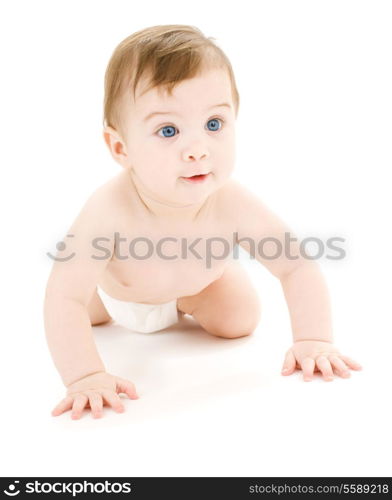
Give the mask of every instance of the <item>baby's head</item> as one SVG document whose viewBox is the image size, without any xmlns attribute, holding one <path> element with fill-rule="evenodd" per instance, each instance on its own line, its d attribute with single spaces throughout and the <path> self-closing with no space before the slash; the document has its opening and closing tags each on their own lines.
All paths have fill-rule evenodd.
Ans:
<svg viewBox="0 0 392 500">
<path fill-rule="evenodd" d="M 151 27 L 137 32 L 128 37 L 117 46 L 109 62 L 105 77 L 104 122 L 104 137 L 114 159 L 129 171 L 139 189 L 156 200 L 176 206 L 183 206 L 199 202 L 224 184 L 233 170 L 235 161 L 235 123 L 239 106 L 239 97 L 231 65 L 225 54 L 210 38 L 206 38 L 197 28 L 185 25 L 164 25 Z M 209 174 L 200 183 L 183 179 L 197 174 Z"/>
</svg>

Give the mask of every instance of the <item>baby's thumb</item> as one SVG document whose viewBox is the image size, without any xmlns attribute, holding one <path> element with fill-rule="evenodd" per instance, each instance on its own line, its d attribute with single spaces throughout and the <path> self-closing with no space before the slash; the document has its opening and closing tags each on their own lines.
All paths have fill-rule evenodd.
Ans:
<svg viewBox="0 0 392 500">
<path fill-rule="evenodd" d="M 296 360 L 294 355 L 291 349 L 287 351 L 283 365 L 282 370 L 282 375 L 289 375 L 293 373 L 295 369 L 296 365 Z"/>
<path fill-rule="evenodd" d="M 136 389 L 133 383 L 130 381 L 120 378 L 116 377 L 116 389 L 118 393 L 125 393 L 131 399 L 138 399 L 139 397 L 136 392 Z"/>
</svg>

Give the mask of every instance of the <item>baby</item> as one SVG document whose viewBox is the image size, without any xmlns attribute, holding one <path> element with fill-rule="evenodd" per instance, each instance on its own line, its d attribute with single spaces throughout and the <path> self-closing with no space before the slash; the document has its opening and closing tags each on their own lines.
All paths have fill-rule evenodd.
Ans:
<svg viewBox="0 0 392 500">
<path fill-rule="evenodd" d="M 290 315 L 294 343 L 286 354 L 281 374 L 289 375 L 299 368 L 308 382 L 318 369 L 326 381 L 333 380 L 334 374 L 349 378 L 351 369 L 361 369 L 357 362 L 341 354 L 332 342 L 330 304 L 325 282 L 316 262 L 304 256 L 296 239 L 290 238 L 290 255 L 275 250 L 286 247 L 290 229 L 249 190 L 230 178 L 235 162 L 235 123 L 239 106 L 239 96 L 231 64 L 221 49 L 195 27 L 183 25 L 163 25 L 140 30 L 122 41 L 111 56 L 105 76 L 104 138 L 112 156 L 123 168 L 120 173 L 92 193 L 67 233 L 66 241 L 58 252 L 47 284 L 44 311 L 46 337 L 55 364 L 67 389 L 67 395 L 52 411 L 53 416 L 71 410 L 72 419 L 80 418 L 84 408 L 90 408 L 94 418 L 101 417 L 104 403 L 118 412 L 125 411 L 119 393 L 138 399 L 133 382 L 107 372 L 94 344 L 92 327 L 113 321 L 134 331 L 148 333 L 164 329 L 178 322 L 184 314 L 190 315 L 210 334 L 228 339 L 250 335 L 258 325 L 260 314 L 259 296 L 235 255 L 239 245 L 250 253 L 280 280 Z"/>
</svg>

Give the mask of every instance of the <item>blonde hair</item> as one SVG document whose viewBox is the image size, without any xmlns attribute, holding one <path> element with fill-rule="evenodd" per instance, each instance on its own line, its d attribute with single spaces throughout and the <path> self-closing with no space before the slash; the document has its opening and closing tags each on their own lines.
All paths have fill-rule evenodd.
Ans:
<svg viewBox="0 0 392 500">
<path fill-rule="evenodd" d="M 144 93 L 154 88 L 165 89 L 170 95 L 177 84 L 186 79 L 192 78 L 200 74 L 207 69 L 222 68 L 227 70 L 231 82 L 232 94 L 236 116 L 239 108 L 239 96 L 231 63 L 221 48 L 213 42 L 214 38 L 205 36 L 197 27 L 186 25 L 159 25 L 146 28 L 136 32 L 124 39 L 115 49 L 108 64 L 105 75 L 105 85 L 103 125 L 112 127 L 122 133 L 121 99 L 127 90 L 131 90 L 135 98 L 137 84 L 143 76 L 149 76 L 149 84 Z"/>
</svg>

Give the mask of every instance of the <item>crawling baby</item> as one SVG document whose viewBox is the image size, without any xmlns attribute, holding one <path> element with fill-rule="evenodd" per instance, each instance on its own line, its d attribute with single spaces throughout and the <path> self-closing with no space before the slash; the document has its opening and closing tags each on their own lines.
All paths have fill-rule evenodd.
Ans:
<svg viewBox="0 0 392 500">
<path fill-rule="evenodd" d="M 284 249 L 290 229 L 249 190 L 231 178 L 235 162 L 235 123 L 239 106 L 239 96 L 231 64 L 219 46 L 191 25 L 161 25 L 136 32 L 121 42 L 110 59 L 105 75 L 104 138 L 112 156 L 122 167 L 120 173 L 92 193 L 69 229 L 63 247 L 58 251 L 47 284 L 44 308 L 45 331 L 51 355 L 67 389 L 66 397 L 53 409 L 53 416 L 71 410 L 72 419 L 80 418 L 85 407 L 89 408 L 94 418 L 100 417 L 105 404 L 120 412 L 124 411 L 120 392 L 135 400 L 138 396 L 133 382 L 107 372 L 94 344 L 92 326 L 113 322 L 137 332 L 150 333 L 162 330 L 180 321 L 183 314 L 191 315 L 209 334 L 229 339 L 250 335 L 260 322 L 260 306 L 257 292 L 238 260 L 238 245 L 250 253 L 280 280 L 290 315 L 294 343 L 285 355 L 282 374 L 289 375 L 299 368 L 308 382 L 318 370 L 326 381 L 332 380 L 335 374 L 349 378 L 350 369 L 361 369 L 357 362 L 341 354 L 332 342 L 330 303 L 325 282 L 317 264 L 301 252 L 297 240 L 291 237 L 290 256 L 276 252 L 277 242 Z"/>
</svg>

